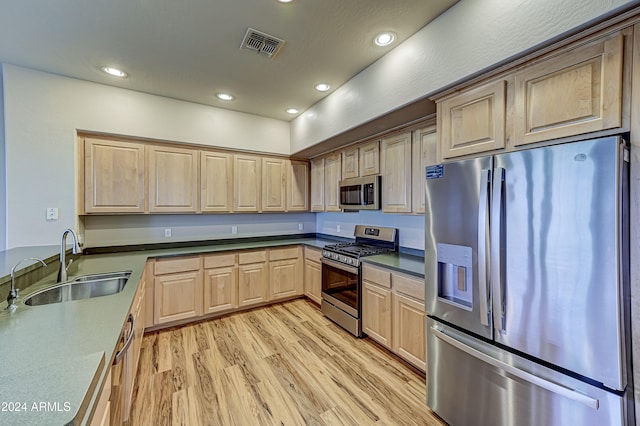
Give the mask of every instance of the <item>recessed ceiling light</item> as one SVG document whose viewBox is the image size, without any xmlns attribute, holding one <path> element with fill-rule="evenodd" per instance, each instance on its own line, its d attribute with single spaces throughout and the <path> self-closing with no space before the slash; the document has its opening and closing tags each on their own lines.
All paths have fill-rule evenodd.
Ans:
<svg viewBox="0 0 640 426">
<path fill-rule="evenodd" d="M 376 45 L 381 46 L 387 46 L 391 44 L 395 41 L 396 35 L 392 32 L 385 32 L 376 36 L 375 40 L 374 40 Z"/>
<path fill-rule="evenodd" d="M 216 96 L 218 98 L 221 100 L 226 101 L 230 101 L 235 99 L 236 98 L 232 95 L 227 93 L 217 93 Z"/>
<path fill-rule="evenodd" d="M 283 3 L 289 3 L 293 1 L 294 0 L 277 0 L 278 2 Z"/>
<path fill-rule="evenodd" d="M 320 83 L 315 86 L 316 90 L 320 91 L 322 92 L 327 91 L 330 89 L 330 85 L 325 83 Z"/>
<path fill-rule="evenodd" d="M 300 111 L 299 110 L 294 108 L 290 108 L 286 110 L 287 113 L 292 114 L 296 114 Z"/>
<path fill-rule="evenodd" d="M 101 68 L 102 71 L 108 74 L 116 77 L 125 78 L 129 75 L 125 72 L 116 68 L 105 66 Z"/>
</svg>

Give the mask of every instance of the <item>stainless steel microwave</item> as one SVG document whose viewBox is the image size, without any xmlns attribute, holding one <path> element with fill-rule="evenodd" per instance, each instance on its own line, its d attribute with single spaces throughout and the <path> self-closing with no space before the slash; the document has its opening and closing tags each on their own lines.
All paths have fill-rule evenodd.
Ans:
<svg viewBox="0 0 640 426">
<path fill-rule="evenodd" d="M 381 179 L 380 175 L 346 179 L 339 181 L 339 207 L 344 210 L 375 210 L 380 208 L 380 185 Z"/>
</svg>

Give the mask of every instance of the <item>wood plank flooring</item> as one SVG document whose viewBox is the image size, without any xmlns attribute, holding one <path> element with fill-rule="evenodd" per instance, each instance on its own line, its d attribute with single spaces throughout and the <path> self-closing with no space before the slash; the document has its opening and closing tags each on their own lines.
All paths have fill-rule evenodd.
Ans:
<svg viewBox="0 0 640 426">
<path fill-rule="evenodd" d="M 129 425 L 366 425 L 376 424 L 395 425 L 444 425 L 425 405 L 425 379 L 422 375 L 367 339 L 356 339 L 324 317 L 317 307 L 305 298 L 144 335 Z"/>
</svg>

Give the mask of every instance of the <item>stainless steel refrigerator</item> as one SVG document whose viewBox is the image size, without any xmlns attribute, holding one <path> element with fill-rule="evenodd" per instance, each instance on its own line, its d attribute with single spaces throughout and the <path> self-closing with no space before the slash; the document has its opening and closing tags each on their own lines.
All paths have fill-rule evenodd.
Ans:
<svg viewBox="0 0 640 426">
<path fill-rule="evenodd" d="M 451 425 L 609 425 L 630 424 L 634 421 L 631 370 L 629 309 L 628 152 L 622 137 L 608 137 L 448 163 L 426 168 L 425 261 L 427 328 L 427 405 Z"/>
</svg>

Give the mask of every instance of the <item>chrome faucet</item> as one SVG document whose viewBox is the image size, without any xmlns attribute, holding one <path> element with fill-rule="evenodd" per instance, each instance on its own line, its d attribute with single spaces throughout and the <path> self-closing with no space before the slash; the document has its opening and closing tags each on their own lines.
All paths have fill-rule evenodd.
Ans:
<svg viewBox="0 0 640 426">
<path fill-rule="evenodd" d="M 72 258 L 67 265 L 66 261 L 66 239 L 68 234 L 71 234 L 73 241 L 72 254 L 79 254 L 81 251 L 76 233 L 71 229 L 66 229 L 62 235 L 60 249 L 60 265 L 56 282 L 58 283 L 66 281 L 68 277 L 67 275 L 67 271 L 73 260 Z"/>
<path fill-rule="evenodd" d="M 30 258 L 25 258 L 21 260 L 11 268 L 11 286 L 9 294 L 6 300 L 7 300 L 8 305 L 6 309 L 11 310 L 16 309 L 15 301 L 18 297 L 18 289 L 15 288 L 15 268 L 23 262 L 27 260 L 34 260 L 41 263 L 45 267 L 47 266 L 45 262 L 38 258 L 28 257 Z"/>
</svg>

